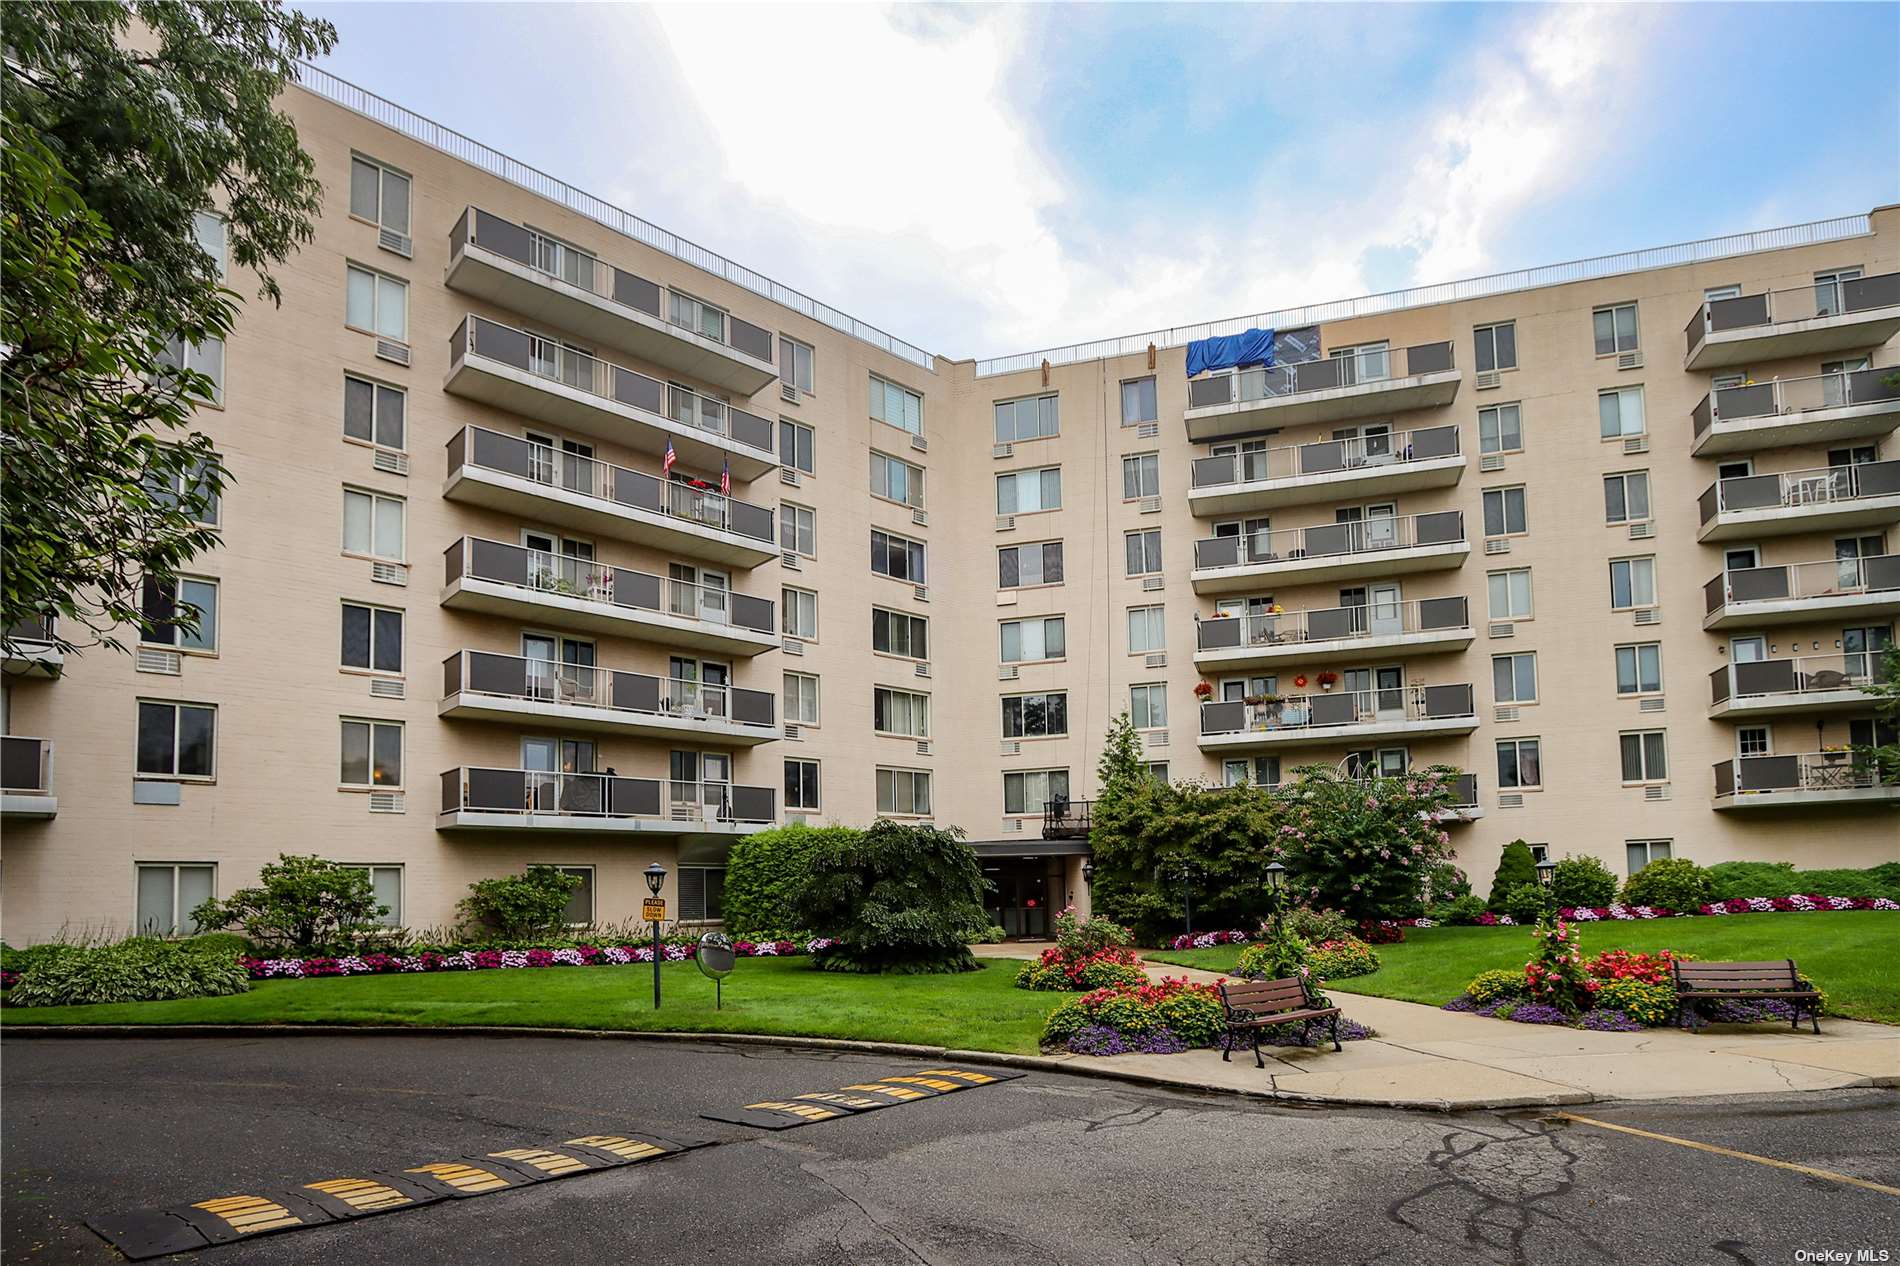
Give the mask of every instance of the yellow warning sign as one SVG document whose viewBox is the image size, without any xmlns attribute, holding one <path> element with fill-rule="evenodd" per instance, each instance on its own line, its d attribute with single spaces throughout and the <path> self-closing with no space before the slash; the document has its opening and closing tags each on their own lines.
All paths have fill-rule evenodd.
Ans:
<svg viewBox="0 0 1900 1266">
<path fill-rule="evenodd" d="M 666 918 L 666 901 L 660 898 L 643 899 L 642 908 L 642 920 L 648 922 L 663 922 Z"/>
</svg>

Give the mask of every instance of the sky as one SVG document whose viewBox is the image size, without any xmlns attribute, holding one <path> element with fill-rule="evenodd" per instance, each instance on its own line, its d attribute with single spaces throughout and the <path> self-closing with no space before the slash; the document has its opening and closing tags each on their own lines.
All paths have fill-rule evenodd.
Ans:
<svg viewBox="0 0 1900 1266">
<path fill-rule="evenodd" d="M 298 6 L 335 23 L 340 39 L 324 68 L 929 351 L 954 358 L 1001 355 L 1758 228 L 1854 214 L 1900 200 L 1900 4 L 1539 6 L 1526 4 L 900 6 L 318 3 Z"/>
</svg>

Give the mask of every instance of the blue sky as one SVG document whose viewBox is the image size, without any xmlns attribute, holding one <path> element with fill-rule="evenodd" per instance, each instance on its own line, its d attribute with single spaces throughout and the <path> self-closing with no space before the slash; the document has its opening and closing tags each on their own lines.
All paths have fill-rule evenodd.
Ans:
<svg viewBox="0 0 1900 1266">
<path fill-rule="evenodd" d="M 1900 200 L 1900 5 L 1464 6 L 1387 5 L 930 7 L 367 3 L 305 5 L 340 29 L 328 69 L 923 347 L 956 358 L 1018 351 L 1749 229 L 1848 214 Z"/>
</svg>

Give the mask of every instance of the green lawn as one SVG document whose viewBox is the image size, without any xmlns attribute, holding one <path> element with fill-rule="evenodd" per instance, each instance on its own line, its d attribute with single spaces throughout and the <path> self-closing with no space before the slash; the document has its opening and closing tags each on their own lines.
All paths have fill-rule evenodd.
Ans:
<svg viewBox="0 0 1900 1266">
<path fill-rule="evenodd" d="M 1791 957 L 1828 995 L 1828 1013 L 1900 1025 L 1900 975 L 1892 967 L 1900 953 L 1900 915 L 1879 910 L 1805 914 L 1766 914 L 1578 924 L 1586 956 L 1614 947 L 1646 952 L 1667 948 L 1714 960 L 1771 960 Z M 1328 983 L 1328 989 L 1438 1005 L 1451 1000 L 1480 970 L 1521 968 L 1531 953 L 1527 930 L 1513 927 L 1439 927 L 1407 930 L 1405 943 L 1377 946 L 1382 968 L 1371 975 Z M 1242 946 L 1225 946 L 1204 950 L 1143 952 L 1152 960 L 1218 971 L 1232 971 Z"/>
<path fill-rule="evenodd" d="M 0 1007 L 0 1027 L 36 1024 L 307 1023 L 382 1025 L 486 1025 L 756 1033 L 887 1041 L 1034 1054 L 1044 1017 L 1065 996 L 1014 989 L 1018 962 L 986 962 L 982 971 L 948 976 L 862 976 L 815 971 L 807 959 L 743 959 L 724 983 L 724 1011 L 714 1011 L 714 984 L 688 962 L 663 966 L 663 1008 L 653 1010 L 651 965 L 573 967 L 262 981 L 243 995 L 174 1001 L 45 1008 Z"/>
</svg>

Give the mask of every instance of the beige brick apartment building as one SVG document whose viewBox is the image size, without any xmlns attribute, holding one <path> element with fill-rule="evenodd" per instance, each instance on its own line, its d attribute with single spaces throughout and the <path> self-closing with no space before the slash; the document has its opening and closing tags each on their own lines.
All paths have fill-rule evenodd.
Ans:
<svg viewBox="0 0 1900 1266">
<path fill-rule="evenodd" d="M 1866 865 L 1900 853 L 1900 787 L 1871 785 L 1843 748 L 1878 733 L 1864 682 L 1900 611 L 1900 391 L 1881 383 L 1900 324 L 1900 209 L 985 362 L 936 358 L 326 75 L 287 100 L 328 191 L 316 238 L 283 268 L 284 306 L 251 303 L 228 346 L 192 352 L 223 386 L 204 422 L 235 478 L 218 512 L 223 544 L 150 608 L 189 601 L 209 613 L 192 645 L 162 629 L 132 657 L 96 650 L 62 665 L 23 629 L 9 640 L 5 683 L 4 922 L 15 943 L 71 927 L 177 926 L 199 898 L 245 885 L 280 851 L 314 852 L 365 866 L 403 924 L 443 923 L 471 880 L 540 861 L 581 870 L 575 920 L 629 918 L 656 859 L 681 916 L 716 919 L 726 843 L 763 822 L 918 817 L 965 828 L 992 866 L 998 919 L 1023 934 L 1084 891 L 1085 811 L 1104 726 L 1129 709 L 1167 777 L 1274 782 L 1309 762 L 1385 769 L 1443 761 L 1468 770 L 1457 853 L 1481 884 L 1509 839 L 1602 856 L 1619 874 L 1657 855 Z M 1275 364 L 1186 377 L 1191 340 L 1271 328 Z"/>
</svg>

